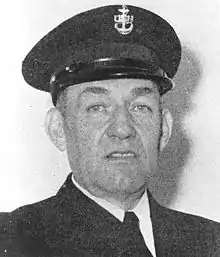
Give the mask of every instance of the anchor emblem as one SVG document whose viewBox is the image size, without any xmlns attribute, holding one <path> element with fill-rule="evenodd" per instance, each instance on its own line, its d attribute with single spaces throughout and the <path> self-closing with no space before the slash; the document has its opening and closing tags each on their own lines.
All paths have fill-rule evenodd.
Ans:
<svg viewBox="0 0 220 257">
<path fill-rule="evenodd" d="M 127 35 L 132 32 L 134 25 L 133 27 L 134 16 L 130 15 L 128 15 L 129 10 L 126 5 L 122 5 L 122 9 L 119 9 L 117 10 L 123 14 L 118 15 L 114 15 L 115 26 L 114 26 L 117 31 L 121 34 L 123 35 Z"/>
</svg>

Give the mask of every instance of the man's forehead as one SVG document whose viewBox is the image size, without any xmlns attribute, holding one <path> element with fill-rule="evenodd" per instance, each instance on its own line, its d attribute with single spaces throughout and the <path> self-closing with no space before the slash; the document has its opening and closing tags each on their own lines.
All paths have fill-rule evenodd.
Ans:
<svg viewBox="0 0 220 257">
<path fill-rule="evenodd" d="M 113 79 L 115 80 L 110 80 L 96 81 L 88 82 L 73 86 L 68 88 L 69 94 L 75 94 L 75 96 L 80 97 L 86 96 L 89 95 L 109 95 L 112 93 L 120 93 L 137 96 L 142 95 L 146 95 L 152 93 L 159 94 L 156 84 L 152 81 L 151 80 L 135 79 Z"/>
</svg>

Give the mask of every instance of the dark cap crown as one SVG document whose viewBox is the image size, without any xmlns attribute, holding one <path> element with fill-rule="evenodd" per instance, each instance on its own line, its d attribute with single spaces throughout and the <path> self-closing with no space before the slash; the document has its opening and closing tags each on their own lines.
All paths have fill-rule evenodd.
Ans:
<svg viewBox="0 0 220 257">
<path fill-rule="evenodd" d="M 74 16 L 61 24 L 50 32 L 36 44 L 24 60 L 22 68 L 23 75 L 28 84 L 38 89 L 46 91 L 50 91 L 50 83 L 52 75 L 56 74 L 73 64 L 77 65 L 80 63 L 92 63 L 96 60 L 108 58 L 130 60 L 138 60 L 150 63 L 150 65 L 162 69 L 168 78 L 173 78 L 178 68 L 181 57 L 181 47 L 180 42 L 172 26 L 161 17 L 145 9 L 133 6 L 127 6 L 113 5 L 96 8 Z"/>
</svg>

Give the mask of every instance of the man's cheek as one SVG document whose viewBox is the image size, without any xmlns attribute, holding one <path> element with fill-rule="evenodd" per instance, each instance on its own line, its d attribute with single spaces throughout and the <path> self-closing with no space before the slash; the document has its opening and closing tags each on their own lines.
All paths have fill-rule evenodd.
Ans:
<svg viewBox="0 0 220 257">
<path fill-rule="evenodd" d="M 89 132 L 89 131 L 88 127 L 89 129 L 88 123 L 84 121 L 85 122 L 79 122 L 77 125 L 77 135 L 82 139 L 80 140 L 85 140 L 83 141 L 87 140 Z"/>
<path fill-rule="evenodd" d="M 83 141 L 89 141 L 95 132 L 99 130 L 99 128 L 98 124 L 94 124 L 90 121 L 86 119 L 80 118 L 77 123 L 77 133 Z"/>
<path fill-rule="evenodd" d="M 158 133 L 156 131 L 152 133 L 151 131 L 151 133 L 147 130 L 143 131 L 140 136 L 141 138 L 141 142 L 144 149 L 143 150 L 141 155 L 144 155 L 146 159 L 148 156 L 148 154 L 153 153 L 155 153 L 155 151 L 158 147 L 158 143 L 159 137 Z"/>
<path fill-rule="evenodd" d="M 94 150 L 96 147 L 96 140 L 95 134 L 96 134 L 94 130 L 88 130 L 88 127 L 81 127 L 80 133 L 77 133 L 77 135 L 78 135 L 76 139 L 78 144 L 80 148 L 80 153 L 85 156 L 83 158 L 85 159 L 88 155 L 88 159 L 93 154 Z"/>
</svg>

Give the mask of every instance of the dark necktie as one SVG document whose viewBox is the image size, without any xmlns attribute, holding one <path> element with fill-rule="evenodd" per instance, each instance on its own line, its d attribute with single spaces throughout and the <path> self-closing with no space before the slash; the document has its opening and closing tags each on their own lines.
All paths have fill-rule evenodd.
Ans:
<svg viewBox="0 0 220 257">
<path fill-rule="evenodd" d="M 134 212 L 125 212 L 125 216 L 124 218 L 123 225 L 125 233 L 123 242 L 124 241 L 125 242 L 123 252 L 121 256 L 126 257 L 124 256 L 131 257 L 129 256 L 136 257 L 153 257 L 146 245 L 144 241 L 144 239 L 140 231 L 139 226 L 139 220 L 135 214 Z"/>
</svg>

